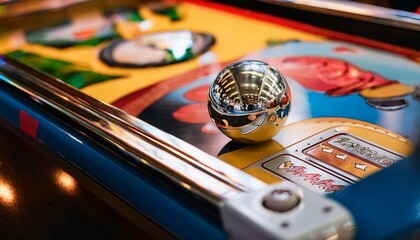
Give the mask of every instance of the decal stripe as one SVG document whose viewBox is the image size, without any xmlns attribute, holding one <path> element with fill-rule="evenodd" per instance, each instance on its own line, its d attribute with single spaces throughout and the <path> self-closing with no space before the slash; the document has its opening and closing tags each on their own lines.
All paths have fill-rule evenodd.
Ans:
<svg viewBox="0 0 420 240">
<path fill-rule="evenodd" d="M 22 110 L 20 110 L 19 115 L 19 125 L 22 132 L 23 132 L 34 139 L 37 139 L 37 133 L 39 125 L 39 121 L 29 115 L 29 114 Z"/>
</svg>

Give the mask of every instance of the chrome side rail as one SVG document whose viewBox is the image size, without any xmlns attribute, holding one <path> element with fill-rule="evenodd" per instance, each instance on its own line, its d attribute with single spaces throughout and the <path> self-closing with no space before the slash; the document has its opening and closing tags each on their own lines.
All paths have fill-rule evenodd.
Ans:
<svg viewBox="0 0 420 240">
<path fill-rule="evenodd" d="M 129 160 L 138 166 L 147 166 L 162 174 L 175 184 L 192 192 L 215 206 L 219 206 L 223 200 L 232 198 L 242 192 L 253 191 L 263 188 L 267 185 L 255 178 L 227 164 L 183 141 L 158 129 L 116 108 L 91 97 L 66 84 L 60 80 L 53 78 L 5 57 L 0 55 L 0 80 L 12 86 L 41 106 L 47 106 L 52 109 L 51 113 L 66 118 L 61 120 L 78 124 L 88 130 L 83 134 L 99 137 L 121 150 L 119 154 L 130 155 Z"/>
<path fill-rule="evenodd" d="M 262 2 L 295 8 L 309 11 L 322 13 L 328 15 L 340 16 L 374 23 L 417 31 L 420 31 L 420 15 L 418 14 L 399 10 L 395 10 L 371 5 L 367 4 L 347 1 L 327 0 L 258 0 Z"/>
</svg>

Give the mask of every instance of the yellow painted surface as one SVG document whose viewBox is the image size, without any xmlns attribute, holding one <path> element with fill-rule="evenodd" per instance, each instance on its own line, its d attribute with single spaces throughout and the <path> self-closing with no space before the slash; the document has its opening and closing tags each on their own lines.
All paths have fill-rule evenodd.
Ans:
<svg viewBox="0 0 420 240">
<path fill-rule="evenodd" d="M 207 55 L 206 59 L 210 56 L 211 62 L 222 62 L 235 60 L 249 53 L 266 47 L 266 41 L 270 39 L 286 40 L 291 39 L 303 39 L 309 41 L 320 41 L 322 37 L 267 22 L 245 17 L 230 13 L 189 3 L 183 3 L 183 10 L 186 17 L 181 21 L 171 23 L 168 17 L 154 14 L 147 8 L 141 8 L 140 12 L 143 17 L 152 23 L 152 28 L 143 33 L 170 30 L 181 30 L 185 29 L 214 34 L 217 43 L 211 48 L 211 53 Z M 129 69 L 109 67 L 98 59 L 99 51 L 109 43 L 104 43 L 95 47 L 85 46 L 72 47 L 64 49 L 59 49 L 38 45 L 25 44 L 17 47 L 16 39 L 6 35 L 0 41 L 0 52 L 4 53 L 18 47 L 23 50 L 48 57 L 72 62 L 87 67 L 98 73 L 123 75 L 125 77 L 88 86 L 80 91 L 105 102 L 110 103 L 130 93 L 160 81 L 196 68 L 201 65 L 209 62 L 201 57 L 185 62 L 163 67 L 139 69 Z M 130 26 L 118 26 L 121 31 L 130 31 Z M 122 36 L 132 37 L 129 32 L 125 32 Z"/>
<path fill-rule="evenodd" d="M 284 181 L 283 180 L 275 176 L 270 173 L 259 168 L 245 168 L 247 169 L 243 169 L 243 171 L 255 177 L 268 184 L 272 184 L 280 182 Z"/>
<path fill-rule="evenodd" d="M 257 161 L 269 156 L 284 149 L 285 148 L 274 140 L 270 140 L 257 144 L 249 145 L 240 149 L 240 150 L 229 152 L 222 155 L 218 156 L 218 158 L 240 169 L 242 169 L 256 162 Z"/>
<path fill-rule="evenodd" d="M 360 93 L 363 97 L 367 98 L 380 99 L 396 97 L 403 96 L 411 93 L 415 91 L 415 87 L 413 86 L 397 83 L 393 83 L 395 84 L 391 84 L 384 86 L 372 88 L 368 88 L 361 91 Z"/>
</svg>

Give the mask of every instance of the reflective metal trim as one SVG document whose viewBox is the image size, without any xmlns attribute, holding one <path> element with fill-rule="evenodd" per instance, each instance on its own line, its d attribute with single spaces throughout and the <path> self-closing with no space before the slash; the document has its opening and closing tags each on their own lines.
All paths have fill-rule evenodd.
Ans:
<svg viewBox="0 0 420 240">
<path fill-rule="evenodd" d="M 121 150 L 120 154 L 129 155 L 135 164 L 151 167 L 171 180 L 176 184 L 203 198 L 212 204 L 219 205 L 221 200 L 230 198 L 244 191 L 253 191 L 267 186 L 259 180 L 227 164 L 185 142 L 154 127 L 116 108 L 95 99 L 60 81 L 0 55 L 0 81 L 4 81 L 18 89 L 24 94 L 31 97 L 37 105 L 48 106 L 53 109 L 53 113 L 63 115 L 67 118 L 62 120 L 75 122 L 89 130 L 85 134 L 99 137 Z"/>
<path fill-rule="evenodd" d="M 375 23 L 379 24 L 420 31 L 420 14 L 412 13 L 405 11 L 397 10 L 360 3 L 347 1 L 325 0 L 259 0 L 262 2 L 284 6 L 331 15 L 345 17 L 352 19 L 356 19 Z"/>
</svg>

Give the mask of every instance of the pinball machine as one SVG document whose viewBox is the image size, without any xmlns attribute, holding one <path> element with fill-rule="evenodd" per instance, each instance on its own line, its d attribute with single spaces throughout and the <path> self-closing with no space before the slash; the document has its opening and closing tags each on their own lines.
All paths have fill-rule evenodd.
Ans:
<svg viewBox="0 0 420 240">
<path fill-rule="evenodd" d="M 56 205 L 49 191 L 40 193 L 43 182 L 34 172 L 44 172 L 42 176 L 62 186 L 74 181 L 95 205 L 102 204 L 97 218 L 110 219 L 105 226 L 117 226 L 124 239 L 137 237 L 197 239 L 382 239 L 417 238 L 420 233 L 420 160 L 418 151 L 420 110 L 420 19 L 419 14 L 356 3 L 332 1 L 182 1 L 178 2 L 94 1 L 40 1 L 35 3 L 7 1 L 0 6 L 2 22 L 0 40 L 0 91 L 2 124 L 14 130 L 3 133 L 2 139 L 23 139 L 34 147 L 24 148 L 30 157 L 33 151 L 46 155 L 41 164 L 61 171 L 52 171 L 28 157 L 18 157 L 0 165 L 1 221 L 7 223 L 32 198 L 32 205 L 25 210 L 28 214 L 46 199 Z M 77 223 L 95 226 L 101 234 L 90 237 L 115 238 L 118 234 L 97 223 L 91 224 L 82 213 L 76 217 L 76 222 L 45 226 L 41 228 L 77 229 Z M 24 226 L 29 235 L 17 235 L 5 228 L 22 227 L 20 221 L 11 221 L 0 233 L 11 238 L 28 236 L 41 230 Z M 273 77 L 284 80 L 278 99 L 268 97 L 273 91 Z M 75 208 L 58 213 L 56 219 L 66 218 L 73 212 L 89 211 L 89 205 L 80 204 L 82 210 Z M 57 238 L 57 232 L 42 230 L 39 236 Z M 72 199 L 68 186 L 58 199 Z M 17 176 L 22 176 L 32 185 L 22 184 Z M 271 128 L 278 134 L 266 137 Z M 239 65 L 242 71 L 235 72 L 232 68 Z M 260 111 L 266 105 L 269 112 Z M 44 188 L 54 189 L 53 183 Z"/>
</svg>

